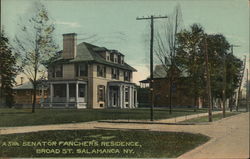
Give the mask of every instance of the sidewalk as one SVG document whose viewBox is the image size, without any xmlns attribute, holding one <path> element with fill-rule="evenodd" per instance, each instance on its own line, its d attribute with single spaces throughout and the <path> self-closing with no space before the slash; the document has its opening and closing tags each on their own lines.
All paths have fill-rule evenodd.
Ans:
<svg viewBox="0 0 250 159">
<path fill-rule="evenodd" d="M 200 113 L 198 114 L 189 115 L 181 116 L 167 119 L 153 120 L 155 121 L 145 120 L 127 120 L 123 119 L 115 120 L 99 120 L 99 122 L 116 123 L 136 123 L 141 124 L 139 123 L 144 124 L 171 124 L 183 121 L 190 119 L 196 118 L 199 117 L 207 116 L 209 114 L 207 113 Z M 213 114 L 219 114 L 223 112 L 220 111 L 216 111 L 216 112 L 211 113 Z"/>
</svg>

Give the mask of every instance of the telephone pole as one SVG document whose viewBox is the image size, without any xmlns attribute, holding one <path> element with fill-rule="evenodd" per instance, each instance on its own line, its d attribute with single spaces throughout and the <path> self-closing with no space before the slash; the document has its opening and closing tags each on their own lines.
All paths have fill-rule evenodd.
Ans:
<svg viewBox="0 0 250 159">
<path fill-rule="evenodd" d="M 244 59 L 243 69 L 242 73 L 240 77 L 240 82 L 238 90 L 238 96 L 237 101 L 236 110 L 238 113 L 239 104 L 239 100 L 240 102 L 239 97 L 240 92 L 242 95 L 241 91 L 241 87 L 244 75 L 246 62 L 246 55 Z"/>
<path fill-rule="evenodd" d="M 226 71 L 227 73 L 226 68 L 226 53 L 224 53 L 223 62 L 223 89 L 222 93 L 223 101 L 223 118 L 225 118 L 225 111 L 226 97 Z"/>
<path fill-rule="evenodd" d="M 249 84 L 248 71 L 249 71 L 247 68 L 247 81 L 246 94 L 246 110 L 248 113 L 249 103 Z"/>
<path fill-rule="evenodd" d="M 154 31 L 154 19 L 156 19 L 169 18 L 166 16 L 155 16 L 151 15 L 150 17 L 140 17 L 142 18 L 137 17 L 136 20 L 151 20 L 151 31 L 150 48 L 150 84 L 151 100 L 151 109 L 150 113 L 151 121 L 153 121 L 153 113 L 154 101 L 153 84 L 153 47 Z"/>
<path fill-rule="evenodd" d="M 206 78 L 207 90 L 208 99 L 207 97 L 208 103 L 208 116 L 209 122 L 212 122 L 212 108 L 211 95 L 211 91 L 210 78 L 210 74 L 208 62 L 208 58 L 207 47 L 207 40 L 205 35 L 205 42 L 204 40 L 205 44 L 205 58 L 206 70 L 206 74 L 207 80 Z"/>
</svg>

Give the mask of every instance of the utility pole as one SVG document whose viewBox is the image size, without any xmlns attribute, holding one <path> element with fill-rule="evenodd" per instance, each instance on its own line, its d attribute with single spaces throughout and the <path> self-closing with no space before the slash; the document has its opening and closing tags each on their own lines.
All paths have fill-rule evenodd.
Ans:
<svg viewBox="0 0 250 159">
<path fill-rule="evenodd" d="M 239 101 L 239 95 L 241 91 L 241 87 L 244 75 L 245 68 L 246 62 L 246 57 L 245 55 L 244 62 L 243 69 L 242 73 L 240 77 L 240 82 L 238 90 L 238 96 L 237 101 L 236 110 L 238 113 Z"/>
<path fill-rule="evenodd" d="M 223 64 L 223 90 L 222 94 L 223 98 L 223 118 L 225 118 L 225 111 L 226 97 L 226 53 L 224 53 Z"/>
<path fill-rule="evenodd" d="M 137 17 L 136 20 L 151 20 L 151 31 L 150 48 L 150 84 L 151 100 L 151 109 L 150 114 L 151 120 L 152 122 L 154 118 L 153 117 L 153 113 L 154 101 L 153 84 L 154 80 L 153 82 L 153 47 L 154 31 L 154 19 L 156 19 L 169 18 L 166 16 L 155 16 L 151 15 L 150 17 L 143 17 L 141 18 Z"/>
<path fill-rule="evenodd" d="M 206 79 L 207 87 L 207 91 L 208 99 L 207 97 L 208 103 L 208 116 L 209 122 L 212 122 L 212 108 L 211 95 L 211 91 L 210 78 L 210 74 L 208 62 L 208 58 L 207 47 L 207 40 L 205 35 L 205 59 L 206 67 L 206 71 L 207 81 Z"/>
<path fill-rule="evenodd" d="M 246 95 L 246 112 L 248 112 L 249 104 L 249 84 L 248 71 L 249 71 L 247 68 L 247 82 Z"/>
</svg>

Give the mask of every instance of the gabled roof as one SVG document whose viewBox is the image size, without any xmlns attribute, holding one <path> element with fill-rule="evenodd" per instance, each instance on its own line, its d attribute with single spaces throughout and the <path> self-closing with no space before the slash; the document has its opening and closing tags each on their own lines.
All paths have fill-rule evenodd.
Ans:
<svg viewBox="0 0 250 159">
<path fill-rule="evenodd" d="M 154 69 L 153 74 L 154 79 L 162 79 L 167 77 L 170 70 L 170 68 L 166 68 L 166 66 L 165 66 L 161 64 L 162 65 L 156 65 Z M 180 72 L 179 76 L 180 78 L 184 77 L 188 77 L 188 76 L 187 72 L 179 70 L 179 69 L 176 65 L 175 68 L 178 72 Z M 149 76 L 148 78 L 147 78 L 144 80 L 138 81 L 141 83 L 148 83 L 150 78 Z"/>
<path fill-rule="evenodd" d="M 104 58 L 103 59 L 99 53 L 99 51 L 103 51 L 108 50 L 104 47 L 101 47 L 97 46 L 84 42 L 83 42 L 77 45 L 77 54 L 75 58 L 73 59 L 63 59 L 63 57 L 62 56 L 58 58 L 53 61 L 53 64 L 58 63 L 69 63 L 86 62 L 94 62 L 102 64 L 109 65 L 115 67 L 116 67 L 127 70 L 136 71 L 136 69 L 135 69 L 126 63 L 122 64 L 119 64 L 111 62 L 106 61 Z"/>
<path fill-rule="evenodd" d="M 32 90 L 33 88 L 33 84 L 29 81 L 30 82 L 26 82 L 20 85 L 18 85 L 12 88 L 15 90 Z M 42 85 L 44 85 L 44 89 L 47 89 L 48 86 L 45 85 L 40 82 L 47 82 L 45 80 L 41 81 L 41 80 L 36 81 L 38 82 L 37 89 L 43 88 L 42 87 Z"/>
</svg>

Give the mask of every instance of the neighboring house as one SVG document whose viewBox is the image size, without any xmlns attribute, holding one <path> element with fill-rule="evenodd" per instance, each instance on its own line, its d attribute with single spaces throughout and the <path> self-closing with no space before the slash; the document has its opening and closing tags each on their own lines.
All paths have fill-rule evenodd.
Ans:
<svg viewBox="0 0 250 159">
<path fill-rule="evenodd" d="M 60 53 L 60 57 L 53 61 L 50 65 L 48 69 L 49 96 L 43 106 L 46 107 L 77 108 L 133 108 L 137 107 L 137 93 L 134 82 L 132 84 L 133 72 L 136 70 L 125 62 L 123 54 L 115 50 L 109 50 L 104 47 L 100 47 L 84 42 L 77 45 L 76 35 L 74 32 L 69 34 L 63 34 L 63 49 Z"/>
<path fill-rule="evenodd" d="M 200 107 L 202 106 L 202 102 L 201 98 L 198 98 L 195 102 L 193 97 L 189 94 L 187 92 L 188 87 L 188 83 L 186 82 L 188 77 L 184 74 L 176 67 L 174 67 L 172 73 L 173 82 L 172 87 L 172 106 L 177 107 Z M 170 102 L 169 93 L 170 95 L 170 79 L 168 75 L 170 74 L 170 70 L 166 70 L 163 65 L 156 65 L 154 69 L 153 89 L 155 105 L 157 107 L 168 107 Z M 141 89 L 144 89 L 149 87 L 149 82 L 150 82 L 149 78 L 141 81 L 140 82 Z M 139 101 L 139 104 L 145 101 L 145 98 L 143 101 Z M 139 93 L 138 96 L 142 96 Z M 150 93 L 149 95 L 148 99 L 150 97 Z"/>
<path fill-rule="evenodd" d="M 32 105 L 33 101 L 33 84 L 31 82 L 28 82 L 24 83 L 14 87 L 13 89 L 14 97 L 15 106 L 26 107 L 30 107 Z M 40 105 L 40 103 L 44 100 L 42 99 L 47 98 L 47 88 L 45 86 L 39 85 L 38 85 L 36 97 L 36 103 L 39 107 Z"/>
</svg>

